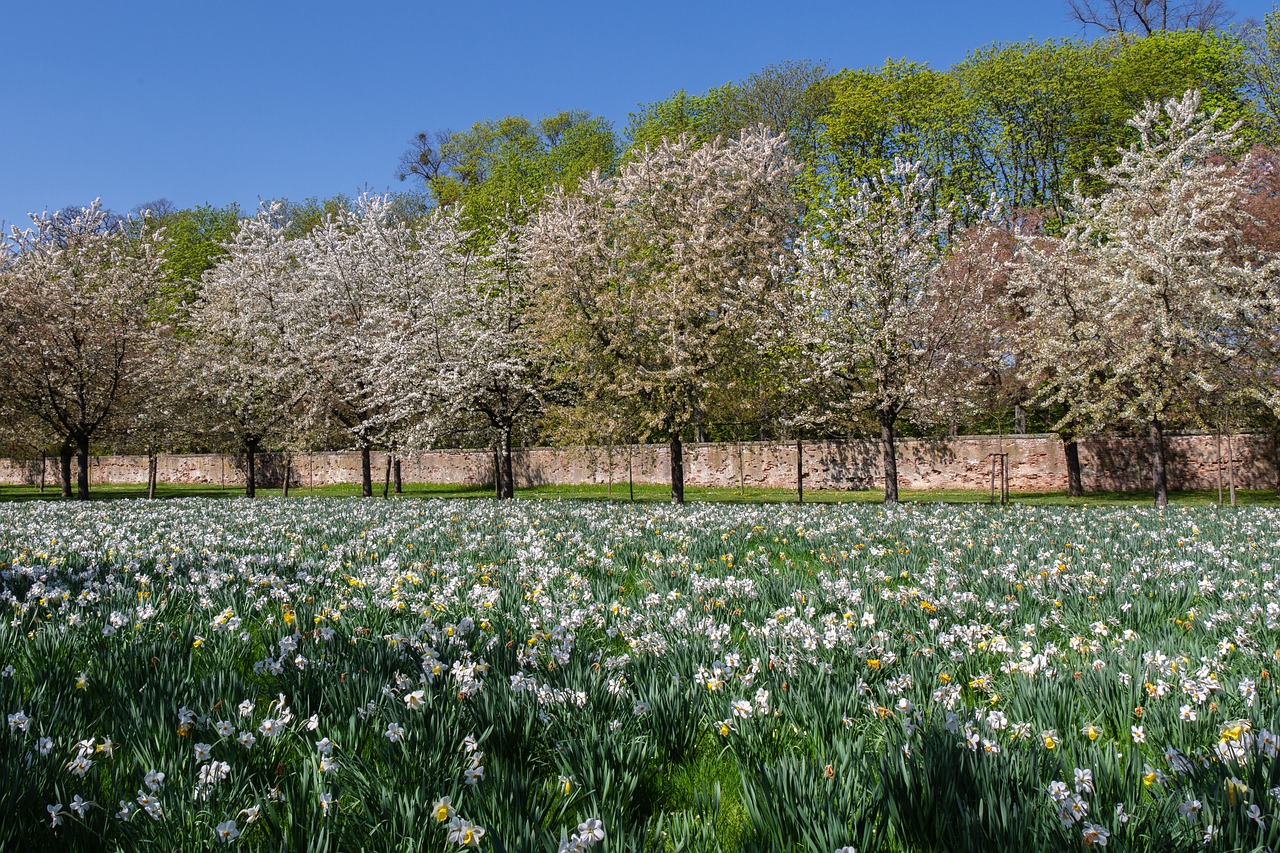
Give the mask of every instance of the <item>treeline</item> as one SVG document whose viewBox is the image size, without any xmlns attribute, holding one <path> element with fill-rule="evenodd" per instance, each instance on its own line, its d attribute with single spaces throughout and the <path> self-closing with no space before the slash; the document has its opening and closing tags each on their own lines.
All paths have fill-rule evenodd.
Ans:
<svg viewBox="0 0 1280 853">
<path fill-rule="evenodd" d="M 682 499 L 682 441 L 876 434 L 885 442 L 886 500 L 896 500 L 894 439 L 901 432 L 1060 430 L 1068 441 L 1094 431 L 1126 429 L 1152 436 L 1157 500 L 1164 500 L 1162 440 L 1166 429 L 1275 428 L 1277 331 L 1274 228 L 1280 14 L 1255 27 L 993 45 L 944 72 L 906 61 L 835 73 L 805 61 L 770 67 L 738 83 L 641 106 L 620 134 L 604 119 L 573 110 L 537 120 L 514 116 L 415 136 L 398 170 L 420 193 L 265 204 L 253 217 L 231 208 L 176 209 L 161 202 L 126 218 L 92 207 L 34 218 L 33 228 L 10 235 L 0 277 L 0 440 L 12 455 L 59 455 L 66 485 L 79 456 L 79 495 L 87 495 L 88 454 L 95 448 L 144 452 L 199 448 L 240 450 L 251 462 L 258 451 L 355 447 L 365 450 L 364 491 L 372 494 L 369 450 L 446 444 L 495 447 L 501 494 L 512 494 L 512 443 L 665 441 L 671 444 L 673 499 Z"/>
</svg>

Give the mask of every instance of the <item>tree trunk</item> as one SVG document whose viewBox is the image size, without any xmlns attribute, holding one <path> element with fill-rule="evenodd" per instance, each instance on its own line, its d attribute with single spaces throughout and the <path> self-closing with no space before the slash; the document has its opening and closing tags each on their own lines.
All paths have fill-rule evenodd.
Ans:
<svg viewBox="0 0 1280 853">
<path fill-rule="evenodd" d="M 1082 476 L 1078 442 L 1074 437 L 1068 440 L 1064 440 L 1064 450 L 1067 467 L 1067 490 L 1070 497 L 1083 497 Z"/>
<path fill-rule="evenodd" d="M 372 487 L 371 466 L 371 450 L 368 444 L 361 446 L 361 473 L 362 497 L 372 497 L 373 493 Z"/>
<path fill-rule="evenodd" d="M 1020 404 L 1015 404 L 1014 411 L 1014 435 L 1025 435 L 1027 431 L 1026 414 L 1024 407 Z"/>
<path fill-rule="evenodd" d="M 71 481 L 72 477 L 72 460 L 74 453 L 74 446 L 69 438 L 63 442 L 59 452 L 59 468 L 61 497 L 68 499 L 72 497 Z"/>
<path fill-rule="evenodd" d="M 402 494 L 402 478 L 401 459 L 397 457 L 393 463 L 393 490 L 396 495 Z"/>
<path fill-rule="evenodd" d="M 289 497 L 292 468 L 292 458 L 290 454 L 286 453 L 285 458 L 285 463 L 283 475 L 282 490 L 282 496 L 286 498 Z"/>
<path fill-rule="evenodd" d="M 670 440 L 670 468 L 671 490 L 671 504 L 684 504 L 684 476 L 683 449 L 681 441 L 678 435 L 673 435 Z"/>
<path fill-rule="evenodd" d="M 87 500 L 89 496 L 89 468 L 90 464 L 89 451 L 89 438 L 87 434 L 77 435 L 77 460 L 78 464 L 76 496 L 76 500 Z"/>
<path fill-rule="evenodd" d="M 895 429 L 896 413 L 888 410 L 879 410 L 883 456 L 884 478 L 884 502 L 888 505 L 897 504 L 899 499 L 898 490 L 898 476 L 896 462 L 896 440 Z"/>
<path fill-rule="evenodd" d="M 258 447 L 258 439 L 246 439 L 244 443 L 244 448 L 246 452 L 246 471 L 245 496 L 252 499 L 256 497 L 256 455 Z"/>
<path fill-rule="evenodd" d="M 502 487 L 500 497 L 504 499 L 512 499 L 514 495 L 514 485 L 513 462 L 511 445 L 512 439 L 512 431 L 509 425 L 500 429 L 500 441 L 501 483 Z"/>
<path fill-rule="evenodd" d="M 1153 482 L 1155 505 L 1159 508 L 1168 507 L 1168 487 L 1163 430 L 1163 425 L 1158 417 L 1151 420 L 1149 427 L 1149 437 L 1151 445 Z"/>
<path fill-rule="evenodd" d="M 148 454 L 148 466 L 147 499 L 154 499 L 156 495 L 158 468 L 158 460 L 157 456 L 154 452 Z"/>
<path fill-rule="evenodd" d="M 392 457 L 389 453 L 386 460 L 386 462 L 383 489 L 382 492 L 382 496 L 385 500 L 389 495 L 390 486 L 393 461 Z"/>
</svg>

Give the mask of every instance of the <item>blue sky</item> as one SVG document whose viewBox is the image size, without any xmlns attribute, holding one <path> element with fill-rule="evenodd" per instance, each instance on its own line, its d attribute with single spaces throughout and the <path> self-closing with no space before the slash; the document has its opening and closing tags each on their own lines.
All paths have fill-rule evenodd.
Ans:
<svg viewBox="0 0 1280 853">
<path fill-rule="evenodd" d="M 824 60 L 833 68 L 872 66 L 892 56 L 948 67 L 975 47 L 998 41 L 1078 35 L 1059 0 L 900 0 L 896 2 L 731 2 L 691 0 L 629 3 L 477 0 L 446 3 L 313 0 L 94 2 L 45 1 L 9 4 L 0 34 L 0 222 L 27 224 L 26 212 L 84 204 L 96 197 L 121 212 L 163 196 L 182 206 L 237 203 L 250 210 L 260 198 L 294 198 L 405 188 L 394 179 L 395 165 L 412 134 L 515 113 L 535 117 L 574 107 L 606 116 L 620 129 L 637 103 L 660 99 L 680 88 L 695 92 L 746 76 L 766 65 L 789 59 Z M 1235 0 L 1237 17 L 1259 17 L 1271 8 L 1270 0 Z"/>
</svg>

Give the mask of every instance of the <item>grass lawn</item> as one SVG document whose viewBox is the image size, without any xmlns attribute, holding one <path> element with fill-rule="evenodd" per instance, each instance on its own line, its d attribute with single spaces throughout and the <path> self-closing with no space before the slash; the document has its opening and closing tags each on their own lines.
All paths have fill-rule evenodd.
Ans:
<svg viewBox="0 0 1280 853">
<path fill-rule="evenodd" d="M 1035 506 L 1089 506 L 1150 505 L 1153 497 L 1147 492 L 1092 492 L 1081 498 L 1071 498 L 1063 492 L 1033 493 L 1011 493 L 1011 502 Z M 796 500 L 795 490 L 771 488 L 718 488 L 687 486 L 685 492 L 687 501 L 741 503 L 790 503 Z M 516 498 L 527 499 L 629 500 L 627 483 L 614 484 L 611 491 L 607 485 L 543 486 L 516 489 Z M 406 484 L 401 498 L 484 498 L 493 496 L 491 487 L 442 484 Z M 988 491 L 951 489 L 922 491 L 900 490 L 902 502 L 988 503 Z M 159 484 L 157 498 L 198 497 L 242 497 L 244 488 L 208 485 Z M 881 490 L 840 491 L 836 490 L 805 491 L 806 503 L 880 502 L 884 498 Z M 42 494 L 38 487 L 0 485 L 0 501 L 60 500 L 57 486 L 47 486 Z M 146 487 L 141 484 L 107 484 L 91 486 L 91 497 L 96 500 L 146 498 Z M 358 484 L 343 484 L 316 488 L 294 487 L 290 497 L 358 497 Z M 1186 506 L 1207 506 L 1219 503 L 1217 490 L 1171 492 L 1171 504 Z M 1237 490 L 1238 505 L 1280 506 L 1280 500 L 1274 490 Z M 666 485 L 635 485 L 635 501 L 668 502 L 671 490 Z M 259 497 L 282 497 L 281 488 L 258 488 Z M 380 485 L 374 495 L 381 496 Z"/>
</svg>

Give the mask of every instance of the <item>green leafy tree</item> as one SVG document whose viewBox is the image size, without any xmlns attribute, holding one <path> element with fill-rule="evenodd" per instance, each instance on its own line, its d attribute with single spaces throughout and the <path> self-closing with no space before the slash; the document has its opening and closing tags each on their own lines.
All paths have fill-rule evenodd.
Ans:
<svg viewBox="0 0 1280 853">
<path fill-rule="evenodd" d="M 952 170 L 972 177 L 969 190 L 998 194 L 1012 210 L 1046 210 L 1059 219 L 1074 180 L 1090 167 L 1097 150 L 1083 142 L 1100 136 L 1111 116 L 1097 104 L 1105 73 L 1108 51 L 1102 42 L 1048 41 L 995 45 L 975 51 L 952 71 L 966 97 L 965 106 L 974 112 L 967 122 L 952 133 L 969 134 L 970 145 L 957 147 L 962 157 L 973 161 Z"/>
<path fill-rule="evenodd" d="M 728 138 L 760 125 L 776 133 L 788 133 L 795 140 L 809 140 L 813 135 L 818 118 L 825 109 L 828 93 L 825 84 L 830 76 L 824 64 L 801 60 L 768 65 L 739 83 L 728 83 L 695 96 L 682 89 L 665 99 L 644 105 L 631 114 L 625 133 L 633 152 L 684 135 L 702 143 L 719 136 Z"/>
<path fill-rule="evenodd" d="M 818 201 L 831 195 L 848 196 L 862 183 L 894 168 L 895 159 L 920 164 L 925 172 L 935 177 L 932 202 L 936 207 L 977 192 L 977 164 L 972 157 L 975 108 L 956 75 L 913 62 L 891 61 L 877 69 L 844 71 L 832 81 L 829 106 L 822 118 L 821 141 L 813 174 L 817 184 L 809 188 L 809 196 Z"/>
<path fill-rule="evenodd" d="M 582 111 L 564 111 L 534 122 L 520 115 L 478 122 L 465 132 L 420 133 L 402 157 L 398 175 L 401 180 L 415 179 L 422 185 L 435 205 L 461 207 L 463 225 L 481 241 L 496 240 L 502 229 L 493 227 L 511 211 L 537 205 L 554 187 L 563 185 L 572 190 L 582 178 L 596 171 L 610 173 L 618 154 L 618 142 L 609 121 Z"/>
<path fill-rule="evenodd" d="M 1245 65 L 1246 87 L 1252 102 L 1260 115 L 1265 134 L 1271 141 L 1280 136 L 1280 9 L 1273 7 L 1261 21 L 1252 21 L 1243 28 L 1242 36 L 1245 52 Z"/>
<path fill-rule="evenodd" d="M 151 217 L 150 222 L 163 230 L 164 259 L 163 263 L 164 297 L 171 311 L 181 311 L 196 299 L 199 293 L 199 283 L 204 273 L 213 268 L 224 255 L 226 244 L 230 242 L 238 227 L 240 212 L 238 206 L 234 204 L 219 208 L 206 204 L 194 208 L 162 210 Z"/>
</svg>

